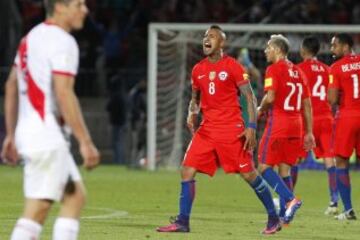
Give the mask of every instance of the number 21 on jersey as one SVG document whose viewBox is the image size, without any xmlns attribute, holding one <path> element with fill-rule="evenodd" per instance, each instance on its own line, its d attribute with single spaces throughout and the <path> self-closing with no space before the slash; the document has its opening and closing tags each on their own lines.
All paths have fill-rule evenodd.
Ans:
<svg viewBox="0 0 360 240">
<path fill-rule="evenodd" d="M 287 82 L 286 85 L 290 87 L 290 91 L 286 98 L 285 97 L 284 106 L 284 110 L 289 111 L 300 110 L 301 106 L 301 99 L 303 91 L 303 87 L 301 83 L 299 83 Z M 293 97 L 297 98 L 296 99 L 296 106 L 290 105 L 290 102 Z"/>
</svg>

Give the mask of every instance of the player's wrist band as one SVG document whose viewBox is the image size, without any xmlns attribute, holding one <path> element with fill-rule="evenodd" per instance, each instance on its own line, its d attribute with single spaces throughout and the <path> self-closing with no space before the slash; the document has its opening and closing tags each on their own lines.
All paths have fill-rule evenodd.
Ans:
<svg viewBox="0 0 360 240">
<path fill-rule="evenodd" d="M 251 128 L 255 130 L 257 129 L 257 124 L 254 122 L 249 122 L 247 125 L 248 128 Z"/>
</svg>

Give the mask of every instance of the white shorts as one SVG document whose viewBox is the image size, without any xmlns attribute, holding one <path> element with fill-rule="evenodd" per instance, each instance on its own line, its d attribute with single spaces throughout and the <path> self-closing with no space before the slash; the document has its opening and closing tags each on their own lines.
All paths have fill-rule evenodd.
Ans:
<svg viewBox="0 0 360 240">
<path fill-rule="evenodd" d="M 25 161 L 24 174 L 24 193 L 26 198 L 35 199 L 47 199 L 56 201 L 60 201 L 63 196 L 66 184 L 70 180 L 76 182 L 81 181 L 80 173 L 70 152 L 68 146 L 63 146 L 56 149 L 38 152 L 20 153 Z"/>
</svg>

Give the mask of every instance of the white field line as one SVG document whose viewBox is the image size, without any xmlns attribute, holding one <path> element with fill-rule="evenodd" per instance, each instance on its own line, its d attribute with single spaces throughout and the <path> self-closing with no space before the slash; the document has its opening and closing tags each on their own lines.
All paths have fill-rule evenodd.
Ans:
<svg viewBox="0 0 360 240">
<path fill-rule="evenodd" d="M 129 215 L 130 214 L 126 211 L 109 208 L 97 207 L 86 207 L 84 208 L 85 212 L 87 210 L 98 211 L 99 213 L 99 215 L 82 216 L 81 217 L 80 219 L 87 220 L 106 219 L 117 218 L 125 217 Z M 1 206 L 0 207 L 1 208 L 6 208 L 10 206 L 22 208 L 23 204 L 17 203 L 7 203 Z M 11 218 L 9 218 L 6 220 L 12 221 L 17 218 L 9 219 Z M 54 217 L 48 217 L 51 218 L 56 218 L 56 216 L 52 216 Z"/>
<path fill-rule="evenodd" d="M 100 211 L 105 212 L 105 214 L 89 216 L 82 216 L 81 219 L 106 219 L 115 218 L 124 217 L 128 215 L 128 212 L 126 211 L 119 210 L 108 208 L 89 207 L 88 207 L 87 207 L 84 209 Z"/>
</svg>

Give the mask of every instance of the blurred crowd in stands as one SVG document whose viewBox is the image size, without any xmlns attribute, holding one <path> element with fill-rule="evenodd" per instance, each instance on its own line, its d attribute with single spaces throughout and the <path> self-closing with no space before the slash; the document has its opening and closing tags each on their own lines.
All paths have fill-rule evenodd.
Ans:
<svg viewBox="0 0 360 240">
<path fill-rule="evenodd" d="M 147 59 L 147 28 L 149 22 L 209 22 L 252 23 L 289 23 L 294 24 L 299 23 L 310 24 L 360 24 L 360 2 L 355 0 L 226 0 L 97 0 L 86 0 L 90 11 L 84 30 L 75 34 L 80 46 L 81 54 L 80 68 L 84 71 L 84 78 L 90 78 L 93 69 L 106 68 L 106 72 L 102 76 L 106 83 L 114 74 L 118 74 L 119 69 L 127 69 L 121 73 L 124 78 L 132 80 L 126 82 L 125 86 L 128 90 L 145 76 Z M 1 8 L 0 13 L 6 19 L 10 12 L 12 19 L 16 19 L 13 15 L 17 15 L 22 34 L 26 33 L 32 27 L 44 19 L 43 0 L 14 0 L 18 13 L 9 11 L 10 6 L 5 5 Z M 85 81 L 85 83 L 80 79 L 78 89 L 81 94 L 94 95 L 94 91 L 101 91 L 100 95 L 106 93 L 107 84 Z M 7 21 L 3 20 L 1 28 L 13 25 Z M 129 72 L 136 73 L 129 76 Z"/>
<path fill-rule="evenodd" d="M 355 0 L 230 0 L 108 0 L 87 0 L 87 5 L 91 11 L 84 30 L 76 34 L 81 50 L 81 67 L 93 69 L 101 56 L 108 71 L 108 76 L 113 74 L 118 68 L 128 68 L 132 69 L 142 68 L 144 73 L 146 68 L 147 28 L 149 22 L 221 22 L 244 23 L 278 23 L 333 24 L 360 24 L 360 2 Z M 42 0 L 16 0 L 23 20 L 23 32 L 27 32 L 31 27 L 44 19 L 44 12 L 42 6 Z"/>
</svg>

